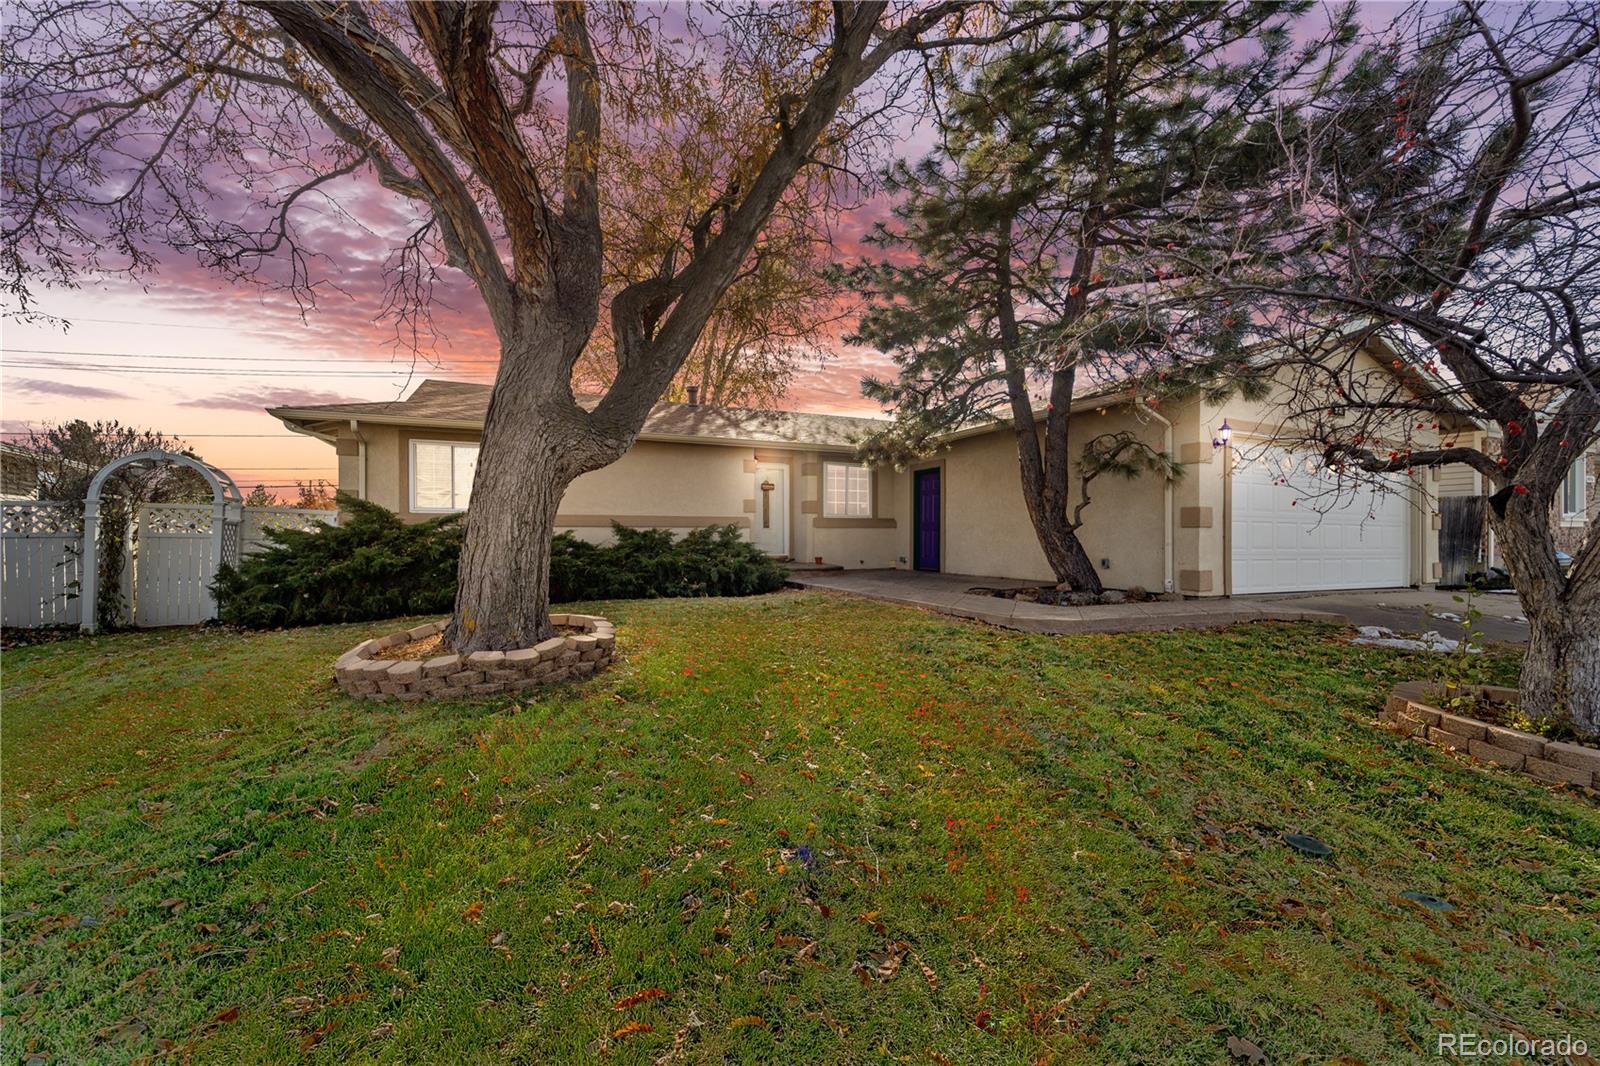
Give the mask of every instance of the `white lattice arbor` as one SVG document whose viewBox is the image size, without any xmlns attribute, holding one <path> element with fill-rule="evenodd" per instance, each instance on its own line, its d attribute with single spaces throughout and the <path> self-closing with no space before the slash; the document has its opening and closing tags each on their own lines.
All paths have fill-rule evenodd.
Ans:
<svg viewBox="0 0 1600 1066">
<path fill-rule="evenodd" d="M 192 514 L 174 521 L 191 523 L 183 534 L 191 540 L 197 535 L 211 541 L 205 557 L 192 560 L 194 581 L 178 585 L 186 594 L 196 581 L 204 596 L 196 600 L 194 622 L 202 621 L 214 616 L 214 604 L 210 603 L 210 586 L 215 579 L 217 567 L 224 561 L 237 560 L 239 526 L 241 519 L 242 497 L 236 484 L 227 473 L 192 456 L 158 449 L 150 449 L 118 458 L 100 469 L 91 482 L 84 502 L 81 628 L 91 634 L 97 627 L 98 527 L 102 488 L 111 474 L 124 467 L 138 463 L 164 463 L 189 467 L 199 473 L 211 488 L 213 496 L 211 505 L 176 505 L 190 512 L 199 511 L 206 528 L 201 533 L 199 519 Z M 136 611 L 140 596 L 135 589 Z"/>
</svg>

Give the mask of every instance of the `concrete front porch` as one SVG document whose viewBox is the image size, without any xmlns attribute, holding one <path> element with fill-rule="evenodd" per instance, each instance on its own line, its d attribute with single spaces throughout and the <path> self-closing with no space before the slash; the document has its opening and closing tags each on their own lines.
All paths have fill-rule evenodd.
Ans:
<svg viewBox="0 0 1600 1066">
<path fill-rule="evenodd" d="M 871 599 L 917 607 L 1026 632 L 1057 635 L 1135 631 L 1215 628 L 1248 621 L 1311 621 L 1342 624 L 1347 620 L 1340 614 L 1271 601 L 1219 599 L 1076 607 L 1021 602 L 967 591 L 976 586 L 995 588 L 1021 587 L 1032 583 L 1008 579 L 900 570 L 849 570 L 845 571 L 791 573 L 790 586 L 846 593 Z"/>
</svg>

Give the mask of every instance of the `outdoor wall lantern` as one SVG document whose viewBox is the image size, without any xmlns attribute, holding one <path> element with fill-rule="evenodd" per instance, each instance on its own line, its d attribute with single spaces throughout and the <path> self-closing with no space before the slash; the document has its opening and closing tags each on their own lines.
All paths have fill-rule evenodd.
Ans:
<svg viewBox="0 0 1600 1066">
<path fill-rule="evenodd" d="M 1214 449 L 1221 448 L 1227 446 L 1231 440 L 1232 428 L 1225 418 L 1218 428 L 1216 437 L 1212 440 Z"/>
</svg>

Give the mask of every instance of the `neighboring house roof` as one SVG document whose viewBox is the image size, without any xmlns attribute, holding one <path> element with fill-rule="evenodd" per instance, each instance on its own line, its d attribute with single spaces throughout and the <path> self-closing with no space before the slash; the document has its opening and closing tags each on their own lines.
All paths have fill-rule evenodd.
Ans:
<svg viewBox="0 0 1600 1066">
<path fill-rule="evenodd" d="M 27 459 L 35 462 L 39 458 L 36 452 L 24 446 L 8 442 L 0 442 L 0 455 Z"/>
<path fill-rule="evenodd" d="M 865 435 L 888 424 L 880 419 L 799 412 L 764 411 L 660 402 L 647 415 L 640 437 L 649 440 L 808 445 L 826 447 L 851 447 Z M 397 401 L 268 408 L 269 413 L 295 428 L 319 436 L 332 436 L 340 424 L 350 421 L 456 429 L 482 429 L 491 390 L 488 385 L 427 378 L 408 398 Z M 592 408 L 599 397 L 579 397 L 579 404 Z"/>
</svg>

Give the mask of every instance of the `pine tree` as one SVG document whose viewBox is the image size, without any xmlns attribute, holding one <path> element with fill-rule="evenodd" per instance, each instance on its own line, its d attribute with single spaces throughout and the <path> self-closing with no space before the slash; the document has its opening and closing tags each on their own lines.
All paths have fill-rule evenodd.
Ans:
<svg viewBox="0 0 1600 1066">
<path fill-rule="evenodd" d="M 1157 251 L 1214 231 L 1245 189 L 1262 174 L 1275 139 L 1273 91 L 1310 60 L 1310 51 L 1291 57 L 1286 26 L 1306 5 L 1083 4 L 1070 22 L 1053 24 L 1014 39 L 973 73 L 947 72 L 939 149 L 914 166 L 902 164 L 889 175 L 892 191 L 904 198 L 873 240 L 901 255 L 849 271 L 850 280 L 871 302 L 854 339 L 891 354 L 900 368 L 896 380 L 866 380 L 863 391 L 896 410 L 896 425 L 868 447 L 879 459 L 926 451 L 939 432 L 986 419 L 1009 422 L 1015 435 L 1026 504 L 1042 549 L 1059 582 L 1098 593 L 1101 581 L 1077 537 L 1092 478 L 1104 473 L 1178 475 L 1179 466 L 1129 433 L 1095 434 L 1077 450 L 1078 505 L 1069 512 L 1073 472 L 1071 400 L 1079 390 L 1147 374 L 1183 351 L 1184 382 L 1199 380 L 1237 351 L 1243 328 L 1221 309 L 1197 314 L 1159 296 L 1186 283 L 1153 267 Z"/>
</svg>

